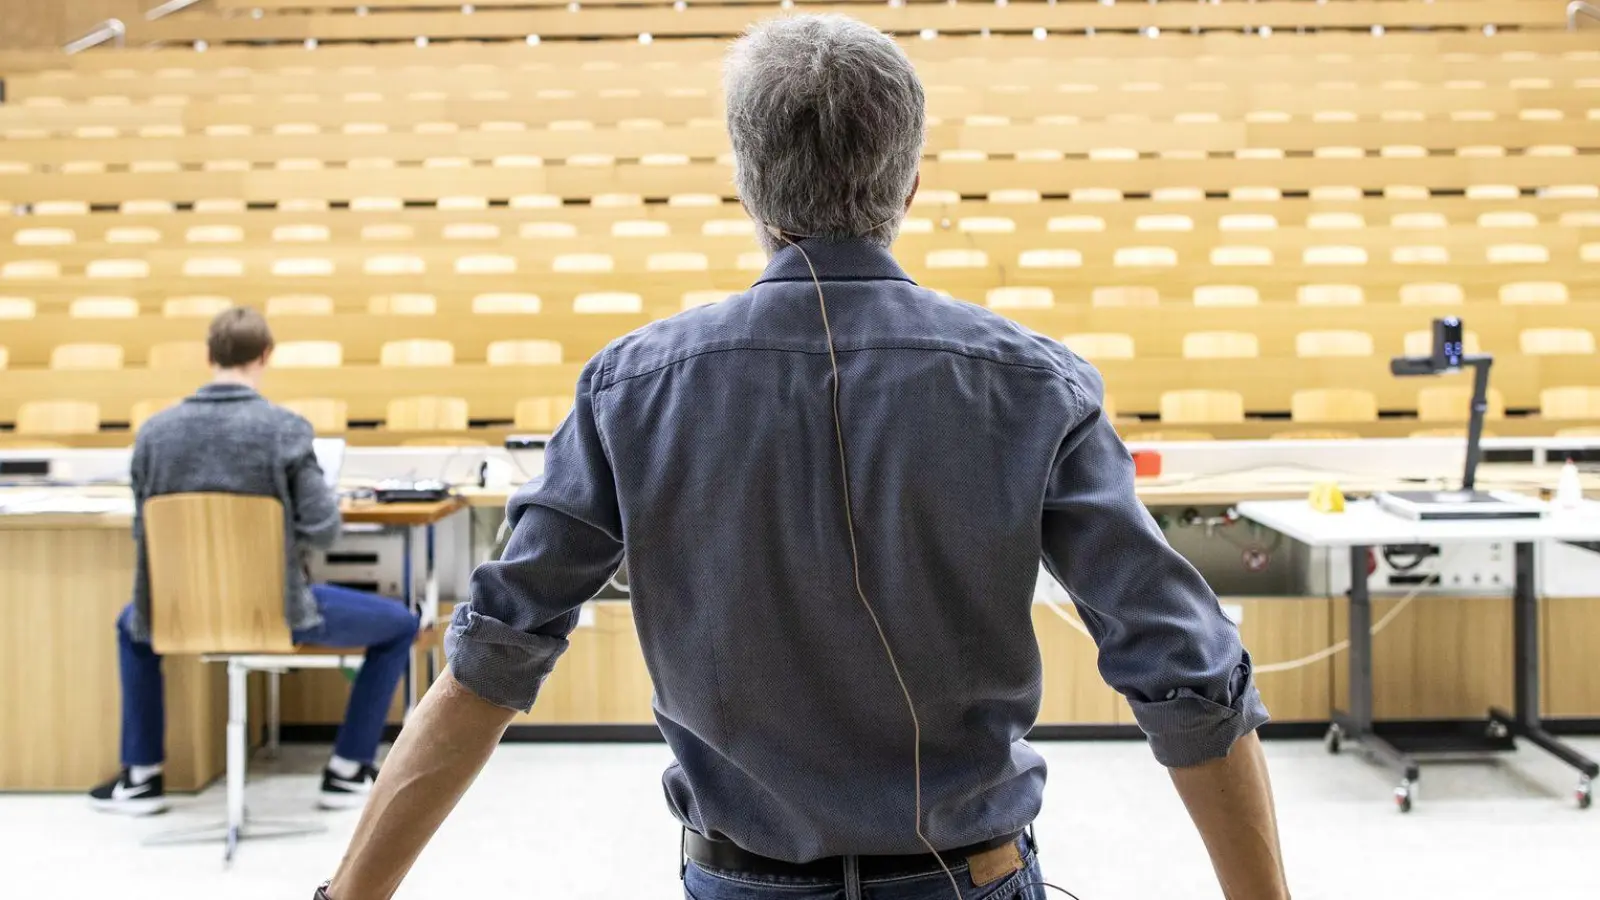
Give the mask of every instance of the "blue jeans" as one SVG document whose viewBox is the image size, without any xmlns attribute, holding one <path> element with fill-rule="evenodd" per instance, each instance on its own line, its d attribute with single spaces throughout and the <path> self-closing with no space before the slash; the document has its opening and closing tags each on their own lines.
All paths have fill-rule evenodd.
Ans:
<svg viewBox="0 0 1600 900">
<path fill-rule="evenodd" d="M 339 757 L 370 764 L 375 758 L 392 700 L 418 629 L 417 619 L 400 601 L 330 585 L 315 585 L 311 589 L 324 620 L 320 627 L 292 634 L 295 643 L 367 648 L 363 664 L 353 684 L 344 721 L 339 730 L 334 751 Z M 124 765 L 155 765 L 164 761 L 164 688 L 160 657 L 148 643 L 134 642 L 127 628 L 134 609 L 130 604 L 119 616 L 117 624 L 122 695 L 121 759 Z"/>
<path fill-rule="evenodd" d="M 945 872 L 883 880 L 847 879 L 843 872 L 836 878 L 802 879 L 752 875 L 703 869 L 691 861 L 684 876 L 687 900 L 957 900 Z M 961 890 L 960 900 L 1037 900 L 1046 896 L 1040 866 L 1030 838 L 1020 838 L 1024 866 L 1020 871 L 980 888 L 974 885 L 965 859 L 945 859 Z"/>
</svg>

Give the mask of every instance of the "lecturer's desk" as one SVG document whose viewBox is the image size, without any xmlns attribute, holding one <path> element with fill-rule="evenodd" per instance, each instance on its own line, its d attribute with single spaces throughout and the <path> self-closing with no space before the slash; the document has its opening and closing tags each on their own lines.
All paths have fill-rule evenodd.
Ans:
<svg viewBox="0 0 1600 900">
<path fill-rule="evenodd" d="M 1347 548 L 1350 568 L 1349 629 L 1350 711 L 1333 710 L 1328 745 L 1336 753 L 1343 738 L 1359 741 L 1367 753 L 1401 772 L 1402 779 L 1394 794 L 1401 810 L 1409 812 L 1421 770 L 1413 754 L 1488 753 L 1514 750 L 1516 737 L 1529 741 L 1581 772 L 1576 794 L 1580 807 L 1589 807 L 1592 779 L 1600 775 L 1600 766 L 1544 730 L 1540 712 L 1540 652 L 1534 547 L 1543 540 L 1581 544 L 1600 540 L 1600 504 L 1590 504 L 1578 513 L 1528 520 L 1450 521 L 1416 521 L 1386 513 L 1372 501 L 1352 502 L 1344 513 L 1320 513 L 1303 500 L 1245 502 L 1237 507 L 1242 517 L 1312 547 Z M 1446 544 L 1462 542 L 1499 542 L 1515 544 L 1515 583 L 1513 595 L 1514 710 L 1490 709 L 1487 722 L 1471 723 L 1458 733 L 1423 734 L 1374 724 L 1371 607 L 1368 585 L 1368 555 L 1375 547 L 1398 544 Z"/>
<path fill-rule="evenodd" d="M 129 510 L 104 513 L 75 512 L 11 514 L 0 511 L 0 790 L 83 790 L 116 772 L 120 716 L 115 618 L 130 597 L 135 562 Z M 196 656 L 176 656 L 163 660 L 167 714 L 167 785 L 174 791 L 196 790 L 222 772 L 226 693 L 221 668 L 203 665 Z M 460 500 L 426 504 L 346 504 L 345 521 L 353 525 L 402 529 L 415 546 L 422 576 L 406 586 L 409 598 L 419 605 L 435 595 L 426 532 L 462 507 Z M 126 486 L 0 489 L 0 496 L 39 494 L 128 500 Z"/>
<path fill-rule="evenodd" d="M 436 566 L 436 525 L 469 505 L 458 496 L 439 501 L 381 504 L 370 502 L 345 502 L 340 510 L 347 529 L 365 527 L 396 531 L 401 535 L 403 551 L 402 598 L 418 616 L 425 631 L 437 626 L 440 592 Z M 406 678 L 406 712 L 414 708 L 425 688 L 439 672 L 441 664 L 437 642 L 428 641 L 426 679 L 420 678 L 413 654 L 408 660 Z"/>
</svg>

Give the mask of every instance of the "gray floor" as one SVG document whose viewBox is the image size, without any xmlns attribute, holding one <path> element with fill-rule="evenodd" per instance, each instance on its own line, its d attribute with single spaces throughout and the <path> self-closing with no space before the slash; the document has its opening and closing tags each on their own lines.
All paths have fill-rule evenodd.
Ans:
<svg viewBox="0 0 1600 900">
<path fill-rule="evenodd" d="M 1409 817 L 1394 811 L 1389 774 L 1347 757 L 1329 758 L 1318 742 L 1269 743 L 1291 879 L 1297 900 L 1468 900 L 1593 898 L 1600 895 L 1600 809 L 1579 813 L 1572 802 L 1573 774 L 1541 754 L 1526 750 L 1497 764 L 1439 764 L 1425 769 L 1425 789 Z M 528 745 L 504 746 L 413 872 L 400 898 L 615 898 L 676 900 L 676 831 L 662 804 L 658 775 L 668 757 L 662 746 Z M 276 766 L 258 765 L 250 796 L 254 815 L 320 818 L 330 829 L 320 836 L 245 844 L 231 871 L 222 869 L 220 846 L 142 847 L 143 836 L 217 819 L 223 808 L 220 788 L 180 802 L 170 815 L 135 821 L 90 812 L 79 797 L 0 795 L 0 856 L 10 897 L 114 897 L 118 900 L 301 900 L 335 866 L 358 814 L 312 811 L 323 749 L 293 747 Z M 1047 876 L 1088 900 L 1219 898 L 1206 858 L 1160 768 L 1137 743 L 1042 744 L 1053 773 L 1039 830 Z M 1590 754 L 1600 754 L 1600 740 L 1578 741 Z"/>
</svg>

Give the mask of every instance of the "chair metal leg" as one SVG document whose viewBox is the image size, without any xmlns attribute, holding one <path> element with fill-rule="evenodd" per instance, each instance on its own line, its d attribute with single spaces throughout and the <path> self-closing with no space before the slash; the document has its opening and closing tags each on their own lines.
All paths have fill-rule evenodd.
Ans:
<svg viewBox="0 0 1600 900">
<path fill-rule="evenodd" d="M 265 752 L 268 759 L 275 760 L 279 757 L 280 747 L 281 723 L 280 691 L 281 687 L 281 671 L 271 670 L 266 673 L 268 693 L 267 715 L 268 719 Z"/>
<path fill-rule="evenodd" d="M 252 669 L 243 659 L 229 658 L 227 662 L 229 707 L 226 741 L 226 796 L 227 817 L 224 823 L 176 831 L 150 838 L 145 843 L 149 845 L 164 845 L 224 841 L 224 862 L 230 864 L 241 840 L 284 837 L 324 832 L 327 828 L 321 824 L 280 821 L 248 821 L 245 800 L 247 750 L 248 674 Z"/>
<path fill-rule="evenodd" d="M 229 845 L 226 858 L 231 859 L 233 848 L 237 841 L 237 835 L 245 820 L 245 796 L 248 695 L 247 689 L 248 669 L 238 659 L 229 659 L 228 666 L 229 714 L 226 738 L 226 766 L 227 820 L 229 832 Z"/>
</svg>

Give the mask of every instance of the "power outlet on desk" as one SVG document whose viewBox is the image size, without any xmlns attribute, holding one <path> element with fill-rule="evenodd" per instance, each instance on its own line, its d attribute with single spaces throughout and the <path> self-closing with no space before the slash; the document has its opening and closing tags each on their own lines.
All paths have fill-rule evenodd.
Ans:
<svg viewBox="0 0 1600 900">
<path fill-rule="evenodd" d="M 1400 545 L 1377 549 L 1375 566 L 1369 578 L 1368 589 L 1374 595 L 1406 594 L 1419 589 L 1422 594 L 1469 594 L 1478 595 L 1511 594 L 1515 580 L 1514 544 L 1498 542 L 1479 542 L 1442 548 L 1435 545 Z M 1311 592 L 1338 596 L 1348 593 L 1350 583 L 1347 551 L 1312 550 L 1314 563 L 1309 571 Z"/>
</svg>

